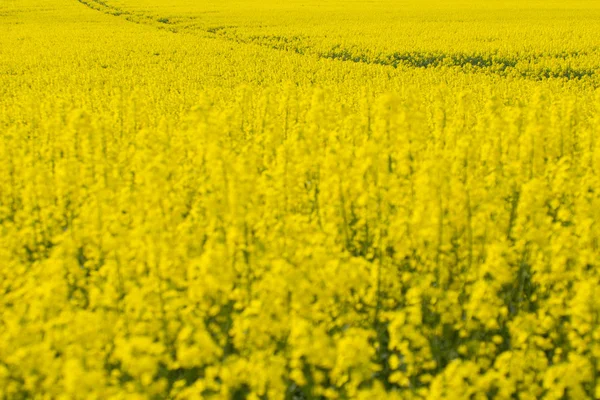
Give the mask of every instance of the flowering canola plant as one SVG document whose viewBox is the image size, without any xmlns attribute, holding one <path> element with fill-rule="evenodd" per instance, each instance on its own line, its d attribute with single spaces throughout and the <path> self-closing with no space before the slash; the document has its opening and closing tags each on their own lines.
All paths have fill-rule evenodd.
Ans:
<svg viewBox="0 0 600 400">
<path fill-rule="evenodd" d="M 482 4 L 473 0 L 277 1 L 107 0 L 5 0 L 0 3 L 0 399 L 579 399 L 600 397 L 600 94 L 599 3 L 591 0 L 491 0 Z"/>
</svg>

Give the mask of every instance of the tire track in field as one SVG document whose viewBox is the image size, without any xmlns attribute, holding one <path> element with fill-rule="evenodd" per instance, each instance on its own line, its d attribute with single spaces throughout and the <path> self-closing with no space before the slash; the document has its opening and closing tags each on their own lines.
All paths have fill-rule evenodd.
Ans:
<svg viewBox="0 0 600 400">
<path fill-rule="evenodd" d="M 93 10 L 101 12 L 105 14 L 121 18 L 133 23 L 145 25 L 153 26 L 159 29 L 169 31 L 177 34 L 178 30 L 172 22 L 165 18 L 156 18 L 140 13 L 131 12 L 111 5 L 107 2 L 103 0 L 76 0 L 81 4 Z"/>
<path fill-rule="evenodd" d="M 395 69 L 401 66 L 411 68 L 421 68 L 454 67 L 461 69 L 465 73 L 478 73 L 493 74 L 505 77 L 510 76 L 539 81 L 551 78 L 570 80 L 577 80 L 585 78 L 595 78 L 600 68 L 592 69 L 565 67 L 555 70 L 550 69 L 534 70 L 516 70 L 517 64 L 521 61 L 534 62 L 541 57 L 533 55 L 527 58 L 512 57 L 501 57 L 491 54 L 456 54 L 413 52 L 397 52 L 390 54 L 382 54 L 374 57 L 359 49 L 352 51 L 336 45 L 326 52 L 317 52 L 311 49 L 305 42 L 306 37 L 297 36 L 259 35 L 242 36 L 232 32 L 237 26 L 220 26 L 208 28 L 203 28 L 195 24 L 184 25 L 179 21 L 163 17 L 155 17 L 122 9 L 109 4 L 107 0 L 76 0 L 80 3 L 91 9 L 113 16 L 122 18 L 133 23 L 152 26 L 158 29 L 174 33 L 190 31 L 204 34 L 209 38 L 219 39 L 240 44 L 251 44 L 280 51 L 292 52 L 302 55 L 312 55 L 318 58 L 372 65 L 391 67 Z M 559 54 L 550 57 L 555 59 L 564 58 L 564 55 Z M 188 17 L 187 21 L 193 21 L 197 17 Z M 575 53 L 570 56 L 582 55 Z"/>
</svg>

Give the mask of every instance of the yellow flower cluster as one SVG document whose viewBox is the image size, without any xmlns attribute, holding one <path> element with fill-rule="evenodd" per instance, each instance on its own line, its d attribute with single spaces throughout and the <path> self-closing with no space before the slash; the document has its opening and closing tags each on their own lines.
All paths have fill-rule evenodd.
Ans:
<svg viewBox="0 0 600 400">
<path fill-rule="evenodd" d="M 356 1 L 34 0 L 4 0 L 0 8 L 0 399 L 565 399 L 600 398 L 600 226 L 600 51 L 597 46 L 600 5 L 590 0 L 494 0 Z"/>
</svg>

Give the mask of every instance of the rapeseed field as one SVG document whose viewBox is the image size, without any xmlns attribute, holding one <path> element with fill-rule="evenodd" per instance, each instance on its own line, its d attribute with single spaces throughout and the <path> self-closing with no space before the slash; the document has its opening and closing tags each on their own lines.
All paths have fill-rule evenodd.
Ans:
<svg viewBox="0 0 600 400">
<path fill-rule="evenodd" d="M 0 399 L 583 399 L 600 397 L 600 1 L 586 0 L 0 0 Z"/>
</svg>

